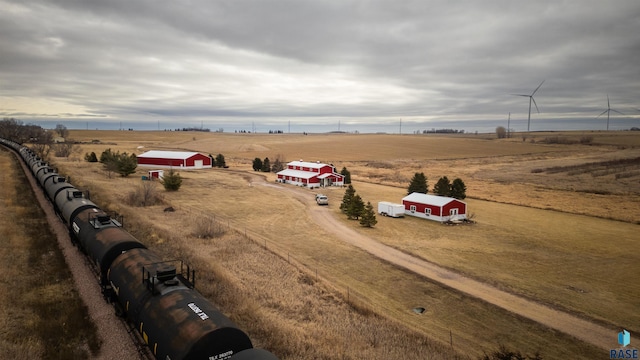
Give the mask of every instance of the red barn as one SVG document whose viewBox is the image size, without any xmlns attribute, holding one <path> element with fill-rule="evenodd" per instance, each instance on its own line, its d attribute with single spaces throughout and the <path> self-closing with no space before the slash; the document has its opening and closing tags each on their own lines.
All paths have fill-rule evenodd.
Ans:
<svg viewBox="0 0 640 360">
<path fill-rule="evenodd" d="M 293 161 L 287 164 L 287 168 L 277 173 L 277 182 L 288 183 L 311 188 L 333 186 L 344 186 L 344 176 L 336 171 L 335 167 L 333 165 L 316 162 Z"/>
<path fill-rule="evenodd" d="M 454 198 L 418 193 L 415 192 L 401 199 L 405 209 L 405 214 L 441 222 L 460 220 L 466 219 L 467 208 L 466 203 Z"/>
<path fill-rule="evenodd" d="M 212 168 L 212 162 L 211 157 L 195 152 L 160 151 L 151 150 L 137 156 L 138 166 L 145 166 L 165 168 L 193 169 Z"/>
</svg>

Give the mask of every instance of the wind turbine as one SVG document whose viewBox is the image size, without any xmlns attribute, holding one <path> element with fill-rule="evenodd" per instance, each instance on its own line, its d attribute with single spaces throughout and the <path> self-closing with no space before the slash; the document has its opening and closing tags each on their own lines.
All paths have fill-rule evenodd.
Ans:
<svg viewBox="0 0 640 360">
<path fill-rule="evenodd" d="M 530 95 L 522 94 L 513 94 L 511 95 L 518 96 L 529 97 L 530 100 L 529 105 L 528 121 L 527 130 L 528 132 L 530 129 L 530 121 L 531 109 L 531 105 L 532 101 L 535 106 L 538 113 L 539 113 L 539 110 L 533 96 L 539 89 L 541 87 L 545 80 L 543 80 L 540 84 Z"/>
<path fill-rule="evenodd" d="M 608 93 L 607 95 L 607 100 L 608 108 L 605 110 L 599 115 L 595 118 L 598 118 L 604 114 L 607 113 L 607 126 L 606 130 L 608 131 L 609 130 L 609 126 L 610 112 L 613 111 L 622 115 L 624 115 L 624 114 L 614 109 L 611 109 L 610 107 L 610 103 Z"/>
</svg>

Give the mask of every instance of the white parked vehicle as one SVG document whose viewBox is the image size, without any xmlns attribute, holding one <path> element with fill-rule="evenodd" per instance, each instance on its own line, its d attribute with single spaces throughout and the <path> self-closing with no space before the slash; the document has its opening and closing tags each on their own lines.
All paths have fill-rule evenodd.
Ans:
<svg viewBox="0 0 640 360">
<path fill-rule="evenodd" d="M 387 216 L 396 218 L 399 217 L 404 217 L 405 213 L 405 209 L 403 204 L 392 203 L 390 202 L 382 201 L 378 203 L 378 213 L 383 216 Z"/>
<path fill-rule="evenodd" d="M 321 194 L 317 194 L 316 197 L 316 201 L 318 205 L 328 205 L 328 197 L 325 195 Z"/>
</svg>

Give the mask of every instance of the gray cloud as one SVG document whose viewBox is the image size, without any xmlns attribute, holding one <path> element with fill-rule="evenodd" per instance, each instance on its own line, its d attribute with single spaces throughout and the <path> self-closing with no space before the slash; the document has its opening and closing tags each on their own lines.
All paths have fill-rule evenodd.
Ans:
<svg viewBox="0 0 640 360">
<path fill-rule="evenodd" d="M 545 78 L 546 82 L 535 96 L 543 117 L 594 117 L 606 107 L 607 93 L 618 110 L 637 109 L 640 90 L 640 74 L 637 63 L 640 51 L 640 2 L 627 0 L 613 2 L 590 1 L 483 2 L 409 1 L 405 2 L 375 1 L 173 1 L 0 1 L 0 45 L 3 49 L 0 63 L 2 114 L 33 114 L 33 118 L 69 113 L 69 118 L 104 116 L 114 120 L 187 119 L 201 120 L 262 118 L 273 119 L 364 118 L 381 120 L 388 118 L 496 119 L 511 111 L 515 117 L 526 118 L 528 99 L 509 95 L 515 93 L 529 94 Z"/>
</svg>

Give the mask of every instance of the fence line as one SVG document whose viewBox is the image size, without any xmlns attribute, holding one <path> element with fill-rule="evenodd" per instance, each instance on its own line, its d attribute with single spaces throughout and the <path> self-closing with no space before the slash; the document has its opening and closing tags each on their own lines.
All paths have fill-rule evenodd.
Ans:
<svg viewBox="0 0 640 360">
<path fill-rule="evenodd" d="M 321 283 L 330 290 L 341 296 L 354 311 L 369 311 L 375 313 L 371 300 L 359 292 L 347 286 L 343 288 L 327 279 L 318 272 L 318 267 L 298 259 L 290 254 L 288 250 L 284 249 L 266 237 L 258 233 L 248 230 L 246 226 L 238 224 L 230 219 L 222 217 L 218 215 L 210 215 L 205 213 L 201 210 L 195 209 L 187 205 L 181 207 L 187 209 L 188 213 L 208 217 L 215 221 L 220 222 L 226 221 L 227 230 L 232 231 L 286 261 L 296 269 L 302 273 Z M 434 337 L 430 338 L 430 340 L 448 345 L 454 350 L 452 329 L 448 329 L 440 340 Z M 449 344 L 443 339 L 449 339 Z"/>
</svg>

